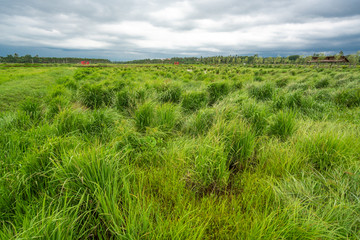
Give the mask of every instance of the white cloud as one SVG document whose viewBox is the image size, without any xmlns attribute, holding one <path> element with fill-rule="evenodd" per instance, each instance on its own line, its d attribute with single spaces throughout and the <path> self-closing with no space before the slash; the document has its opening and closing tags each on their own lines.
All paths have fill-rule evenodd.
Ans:
<svg viewBox="0 0 360 240">
<path fill-rule="evenodd" d="M 187 53 L 190 55 L 204 53 L 220 54 L 231 49 L 250 52 L 272 51 L 276 52 L 286 50 L 300 51 L 308 49 L 343 48 L 352 47 L 355 51 L 360 45 L 358 39 L 360 35 L 360 8 L 355 0 L 349 0 L 345 3 L 341 4 L 333 0 L 292 1 L 276 0 L 272 1 L 256 0 L 251 2 L 238 0 L 184 1 L 164 1 L 126 0 L 120 1 L 112 0 L 104 4 L 92 0 L 82 1 L 75 1 L 49 2 L 42 4 L 34 0 L 12 2 L 8 0 L 0 11 L 0 32 L 0 45 L 45 47 L 54 48 L 93 50 L 100 49 L 109 53 L 138 56 L 142 53 L 168 52 L 175 55 Z"/>
</svg>

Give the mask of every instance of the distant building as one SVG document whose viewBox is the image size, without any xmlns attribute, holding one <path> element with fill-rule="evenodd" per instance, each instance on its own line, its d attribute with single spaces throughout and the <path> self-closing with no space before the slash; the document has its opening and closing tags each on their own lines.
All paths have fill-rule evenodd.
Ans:
<svg viewBox="0 0 360 240">
<path fill-rule="evenodd" d="M 337 58 L 334 56 L 327 56 L 325 57 L 312 57 L 312 60 L 308 61 L 308 63 L 348 63 L 349 61 L 345 56 L 341 56 Z"/>
</svg>

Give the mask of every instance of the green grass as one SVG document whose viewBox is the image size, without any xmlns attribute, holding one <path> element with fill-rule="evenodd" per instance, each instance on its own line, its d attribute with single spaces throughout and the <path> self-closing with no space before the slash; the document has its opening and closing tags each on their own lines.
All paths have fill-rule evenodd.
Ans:
<svg viewBox="0 0 360 240">
<path fill-rule="evenodd" d="M 110 68 L 42 67 L 0 67 L 0 239 L 360 239 L 360 143 L 359 68 L 318 68 L 288 65 L 253 67 L 238 65 L 221 66 L 187 65 L 116 65 Z"/>
</svg>

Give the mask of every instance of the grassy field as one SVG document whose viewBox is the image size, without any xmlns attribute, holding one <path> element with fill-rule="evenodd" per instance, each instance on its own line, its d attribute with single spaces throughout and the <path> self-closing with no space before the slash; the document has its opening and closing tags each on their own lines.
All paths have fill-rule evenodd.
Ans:
<svg viewBox="0 0 360 240">
<path fill-rule="evenodd" d="M 0 239 L 360 239 L 360 69 L 344 67 L 330 68 L 283 66 L 258 67 L 189 65 L 172 66 L 168 65 L 122 65 L 111 68 L 78 68 L 69 66 L 29 68 L 23 67 L 0 68 Z"/>
</svg>

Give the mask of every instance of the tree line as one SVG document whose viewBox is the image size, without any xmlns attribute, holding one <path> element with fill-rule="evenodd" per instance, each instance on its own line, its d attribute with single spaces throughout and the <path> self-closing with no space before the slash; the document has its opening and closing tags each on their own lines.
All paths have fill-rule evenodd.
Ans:
<svg viewBox="0 0 360 240">
<path fill-rule="evenodd" d="M 0 55 L 0 62 L 5 63 L 58 63 L 63 63 L 74 64 L 79 63 L 82 61 L 89 61 L 89 63 L 111 63 L 111 61 L 107 59 L 87 58 L 62 57 L 40 57 L 37 55 L 33 56 L 29 55 L 20 56 L 16 53 L 13 55 L 8 55 L 5 57 L 1 57 Z"/>
<path fill-rule="evenodd" d="M 285 57 L 278 56 L 276 57 L 262 57 L 257 54 L 253 56 L 223 56 L 201 57 L 175 57 L 163 59 L 144 59 L 128 61 L 112 62 L 108 59 L 86 58 L 60 57 L 40 57 L 37 55 L 33 56 L 29 55 L 20 56 L 16 53 L 13 55 L 8 55 L 5 57 L 0 57 L 0 62 L 5 63 L 40 63 L 73 64 L 81 63 L 81 61 L 89 61 L 89 63 L 110 63 L 133 64 L 173 64 L 177 62 L 181 64 L 235 64 L 240 65 L 253 64 L 259 65 L 266 64 L 307 64 L 311 60 L 313 56 L 325 57 L 325 54 L 315 54 L 312 56 L 292 55 Z M 359 64 L 360 58 L 360 50 L 355 54 L 348 55 L 346 56 L 350 63 L 350 64 L 355 65 Z M 342 51 L 334 56 L 343 56 Z"/>
<path fill-rule="evenodd" d="M 307 64 L 311 60 L 313 56 L 324 57 L 324 54 L 315 54 L 312 56 L 295 55 L 291 55 L 286 57 L 276 56 L 278 57 L 262 57 L 256 54 L 253 56 L 237 56 L 239 55 L 231 56 L 223 56 L 201 57 L 186 57 L 184 58 L 176 57 L 164 59 L 145 59 L 129 61 L 118 63 L 135 64 L 173 64 L 174 62 L 178 62 L 181 64 L 244 64 L 242 65 L 251 64 L 300 64 Z M 347 57 L 351 64 L 355 65 L 359 63 L 360 51 L 355 54 L 347 55 Z M 342 52 L 334 56 L 343 56 Z"/>
</svg>

